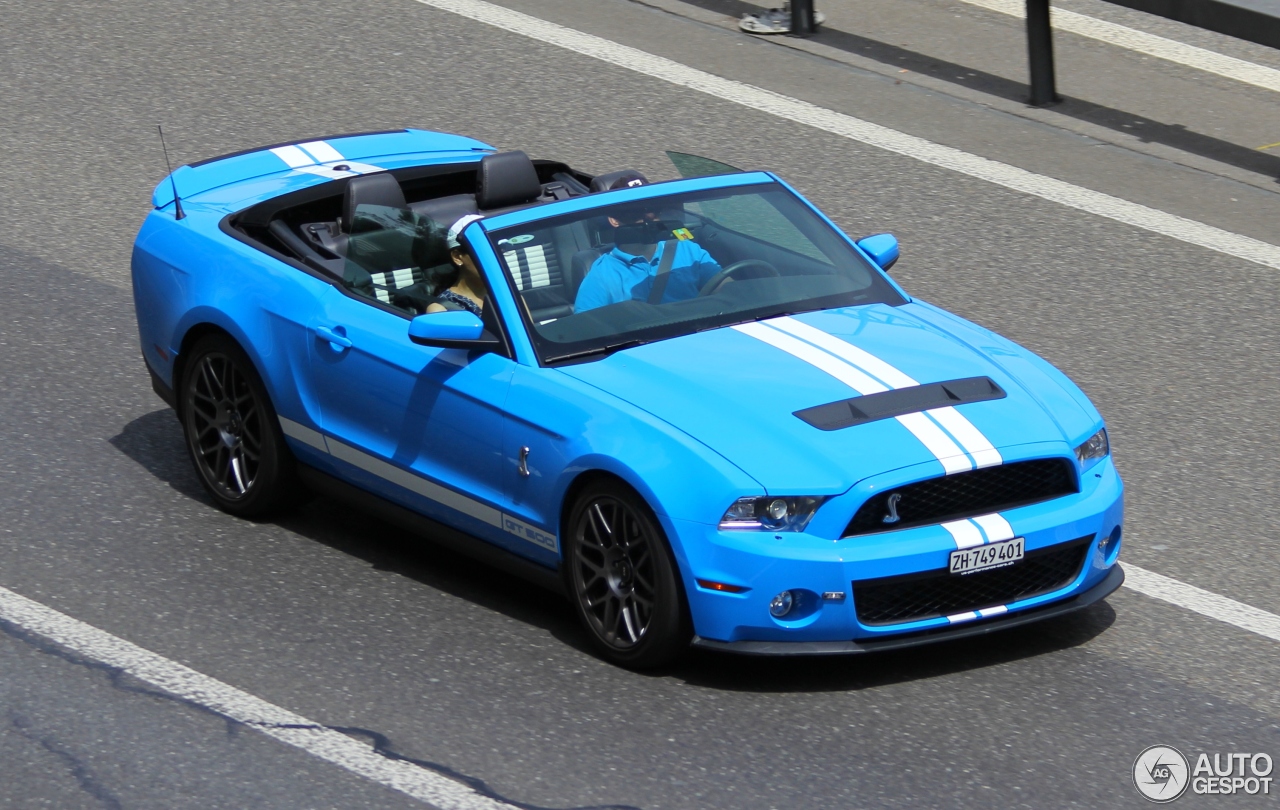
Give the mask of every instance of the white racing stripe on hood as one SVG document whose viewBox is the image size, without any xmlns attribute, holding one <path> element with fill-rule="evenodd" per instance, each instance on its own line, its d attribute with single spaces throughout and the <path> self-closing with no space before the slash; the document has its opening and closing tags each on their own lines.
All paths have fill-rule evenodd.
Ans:
<svg viewBox="0 0 1280 810">
<path fill-rule="evenodd" d="M 854 345 L 788 315 L 764 323 L 802 339 L 842 359 L 894 389 L 918 386 L 918 382 L 892 365 Z M 986 437 L 965 417 L 952 406 L 929 410 L 925 412 L 953 437 L 973 458 L 978 468 L 1002 464 L 1002 457 Z"/>
<path fill-rule="evenodd" d="M 732 329 L 773 346 L 823 371 L 846 385 L 856 393 L 864 395 L 888 390 L 886 386 L 850 364 L 801 340 L 760 323 L 737 324 Z M 964 452 L 936 424 L 919 412 L 895 418 L 917 437 L 943 466 L 947 474 L 969 470 L 974 467 Z"/>
</svg>

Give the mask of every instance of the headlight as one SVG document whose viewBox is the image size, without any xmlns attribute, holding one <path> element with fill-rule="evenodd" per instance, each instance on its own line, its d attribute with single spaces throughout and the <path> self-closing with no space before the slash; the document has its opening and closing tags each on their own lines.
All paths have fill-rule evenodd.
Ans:
<svg viewBox="0 0 1280 810">
<path fill-rule="evenodd" d="M 750 497 L 740 498 L 731 505 L 719 523 L 719 529 L 779 531 L 803 531 L 819 506 L 824 502 L 824 498 L 805 496 L 791 497 Z"/>
<path fill-rule="evenodd" d="M 1076 456 L 1083 469 L 1087 468 L 1109 454 L 1109 442 L 1106 429 L 1102 428 L 1074 450 Z"/>
</svg>

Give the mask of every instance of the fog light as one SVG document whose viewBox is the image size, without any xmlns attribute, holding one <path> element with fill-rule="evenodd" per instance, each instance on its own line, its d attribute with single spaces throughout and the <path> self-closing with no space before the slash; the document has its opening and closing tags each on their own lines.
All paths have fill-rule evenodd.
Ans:
<svg viewBox="0 0 1280 810">
<path fill-rule="evenodd" d="M 1122 532 L 1121 527 L 1117 525 L 1109 535 L 1100 540 L 1098 549 L 1103 558 L 1104 563 L 1109 566 L 1113 563 L 1118 555 Z"/>
<path fill-rule="evenodd" d="M 787 615 L 792 609 L 794 602 L 793 594 L 790 590 L 786 590 L 775 596 L 770 603 L 769 610 L 772 616 L 776 618 L 781 618 Z"/>
</svg>

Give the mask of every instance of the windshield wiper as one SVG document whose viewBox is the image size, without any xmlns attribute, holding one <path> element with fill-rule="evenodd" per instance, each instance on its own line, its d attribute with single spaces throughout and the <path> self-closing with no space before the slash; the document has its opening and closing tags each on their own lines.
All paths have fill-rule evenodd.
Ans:
<svg viewBox="0 0 1280 810">
<path fill-rule="evenodd" d="M 548 362 L 556 363 L 596 356 L 606 356 L 618 351 L 653 342 L 653 340 L 643 339 L 634 339 L 616 343 L 550 358 Z"/>
</svg>

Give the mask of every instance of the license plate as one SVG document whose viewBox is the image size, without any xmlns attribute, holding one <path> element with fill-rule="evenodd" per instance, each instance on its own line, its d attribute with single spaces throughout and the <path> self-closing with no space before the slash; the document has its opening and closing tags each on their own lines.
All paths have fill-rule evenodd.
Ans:
<svg viewBox="0 0 1280 810">
<path fill-rule="evenodd" d="M 1009 540 L 950 552 L 949 563 L 949 572 L 954 575 L 964 575 L 980 571 L 1011 565 L 1024 558 L 1025 538 L 1020 537 Z"/>
</svg>

